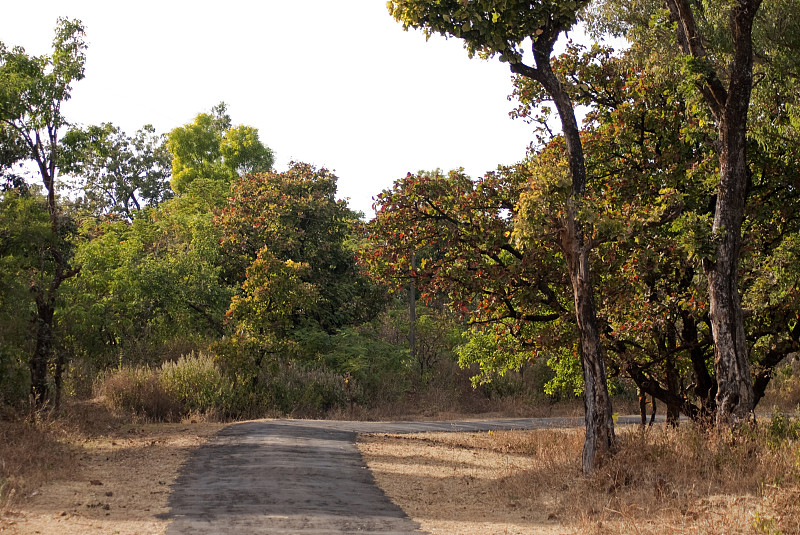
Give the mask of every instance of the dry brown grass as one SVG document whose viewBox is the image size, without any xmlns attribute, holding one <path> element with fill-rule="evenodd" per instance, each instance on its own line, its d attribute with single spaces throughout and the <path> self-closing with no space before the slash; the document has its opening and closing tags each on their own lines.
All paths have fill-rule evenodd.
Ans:
<svg viewBox="0 0 800 535">
<path fill-rule="evenodd" d="M 0 476 L 4 485 L 0 510 L 0 532 L 17 534 L 50 533 L 73 535 L 116 533 L 159 534 L 164 532 L 167 522 L 161 514 L 167 512 L 168 489 L 188 454 L 225 424 L 191 421 L 173 424 L 154 424 L 124 420 L 109 412 L 101 402 L 93 401 L 70 405 L 60 418 L 31 418 L 0 422 Z"/>
<path fill-rule="evenodd" d="M 362 437 L 360 447 L 374 475 L 389 496 L 431 533 L 635 533 L 639 534 L 800 533 L 800 454 L 796 443 L 784 442 L 779 447 L 769 447 L 763 431 L 711 436 L 686 426 L 679 430 L 652 429 L 643 434 L 634 428 L 620 431 L 620 451 L 589 479 L 581 475 L 579 462 L 583 438 L 583 430 L 549 430 L 460 434 L 372 435 Z"/>
</svg>

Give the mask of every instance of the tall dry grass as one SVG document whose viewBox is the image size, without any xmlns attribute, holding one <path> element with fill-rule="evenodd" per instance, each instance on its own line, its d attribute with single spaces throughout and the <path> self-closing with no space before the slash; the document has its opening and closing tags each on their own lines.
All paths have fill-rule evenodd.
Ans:
<svg viewBox="0 0 800 535">
<path fill-rule="evenodd" d="M 35 492 L 37 487 L 56 474 L 65 474 L 70 470 L 74 456 L 72 451 L 63 438 L 65 431 L 54 421 L 33 421 L 26 419 L 0 420 L 0 515 L 5 514 L 18 498 L 27 493 Z"/>
<path fill-rule="evenodd" d="M 15 502 L 24 496 L 34 492 L 47 481 L 70 476 L 75 469 L 78 449 L 76 445 L 81 444 L 87 437 L 111 433 L 125 422 L 109 411 L 106 406 L 96 400 L 88 401 L 70 401 L 62 404 L 60 411 L 53 412 L 46 408 L 38 411 L 21 412 L 5 411 L 0 414 L 0 516 L 4 515 Z"/>
<path fill-rule="evenodd" d="M 677 429 L 656 427 L 645 430 L 630 428 L 618 430 L 619 450 L 590 477 L 581 475 L 579 461 L 584 437 L 582 430 L 505 431 L 475 434 L 437 435 L 434 441 L 439 445 L 472 449 L 480 455 L 481 451 L 526 456 L 529 461 L 523 470 L 512 471 L 491 483 L 498 508 L 506 506 L 511 496 L 523 508 L 548 511 L 546 517 L 575 533 L 636 534 L 690 533 L 695 534 L 745 533 L 800 534 L 800 423 L 780 413 L 758 425 L 727 432 L 706 431 L 692 425 L 684 425 Z"/>
</svg>

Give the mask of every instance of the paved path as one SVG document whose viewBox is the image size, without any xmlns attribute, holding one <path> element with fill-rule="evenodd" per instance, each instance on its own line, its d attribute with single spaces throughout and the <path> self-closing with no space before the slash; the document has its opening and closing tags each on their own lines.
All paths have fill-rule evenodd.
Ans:
<svg viewBox="0 0 800 535">
<path fill-rule="evenodd" d="M 225 428 L 190 458 L 172 489 L 169 501 L 171 522 L 166 535 L 224 535 L 356 533 L 363 534 L 401 534 L 420 533 L 419 526 L 386 497 L 363 462 L 355 444 L 357 433 L 408 433 L 430 431 L 475 431 L 583 426 L 583 418 L 546 418 L 448 422 L 358 422 L 295 420 L 268 420 L 234 424 Z"/>
</svg>

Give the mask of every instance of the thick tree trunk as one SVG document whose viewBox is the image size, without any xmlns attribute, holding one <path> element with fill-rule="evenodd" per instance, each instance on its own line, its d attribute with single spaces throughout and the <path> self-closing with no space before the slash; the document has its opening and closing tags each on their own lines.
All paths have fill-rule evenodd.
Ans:
<svg viewBox="0 0 800 535">
<path fill-rule="evenodd" d="M 716 406 L 716 420 L 719 425 L 727 425 L 747 418 L 754 408 L 754 395 L 738 285 L 738 270 L 741 245 L 741 233 L 749 171 L 746 159 L 747 116 L 753 80 L 752 25 L 762 0 L 736 0 L 732 3 L 730 20 L 734 51 L 729 86 L 725 88 L 713 68 L 707 68 L 700 89 L 717 122 L 720 136 L 719 145 L 720 178 L 712 234 L 716 246 L 715 257 L 703 262 L 709 285 L 710 315 L 714 343 L 715 369 L 717 383 Z M 702 37 L 698 32 L 690 3 L 686 0 L 666 0 L 672 16 L 678 24 L 679 43 L 684 53 L 690 54 L 704 62 L 708 61 Z"/>
<path fill-rule="evenodd" d="M 741 233 L 749 171 L 746 159 L 747 118 L 752 86 L 753 53 L 752 48 L 752 24 L 760 2 L 740 1 L 733 9 L 731 20 L 735 50 L 730 85 L 720 123 L 720 178 L 715 215 L 712 232 L 717 243 L 716 256 L 713 262 L 708 262 L 706 268 L 709 283 L 710 315 L 715 345 L 715 369 L 718 387 L 716 399 L 718 425 L 747 418 L 754 407 L 754 395 L 738 283 L 738 270 L 741 245 Z"/>
</svg>

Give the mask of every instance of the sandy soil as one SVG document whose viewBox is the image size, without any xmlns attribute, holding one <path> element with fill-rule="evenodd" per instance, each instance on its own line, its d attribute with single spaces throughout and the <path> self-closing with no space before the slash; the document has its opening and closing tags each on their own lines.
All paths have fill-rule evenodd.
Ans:
<svg viewBox="0 0 800 535">
<path fill-rule="evenodd" d="M 626 488 L 612 473 L 593 481 L 579 476 L 580 430 L 549 430 L 517 433 L 423 433 L 408 435 L 376 433 L 360 435 L 358 446 L 375 479 L 388 496 L 429 534 L 524 533 L 648 534 L 677 533 L 779 533 L 800 533 L 800 521 L 797 514 L 798 495 L 796 485 L 765 484 L 757 494 L 743 490 L 722 494 L 693 485 L 686 489 L 655 486 Z M 58 478 L 19 495 L 9 513 L 0 518 L 0 534 L 90 534 L 164 534 L 168 522 L 165 518 L 169 489 L 189 454 L 225 425 L 211 423 L 128 425 L 73 445 L 73 467 Z"/>
<path fill-rule="evenodd" d="M 167 512 L 167 500 L 170 486 L 177 476 L 178 470 L 191 452 L 225 425 L 215 423 L 183 423 L 179 424 L 152 424 L 124 426 L 111 435 L 87 439 L 77 446 L 76 465 L 66 473 L 67 477 L 52 481 L 17 498 L 9 513 L 0 520 L 0 532 L 12 534 L 57 534 L 70 535 L 117 534 L 154 535 L 164 533 L 168 522 L 158 516 Z"/>
<path fill-rule="evenodd" d="M 540 534 L 563 533 L 555 507 L 536 507 L 515 488 L 512 481 L 519 472 L 532 469 L 534 461 L 531 456 L 470 449 L 449 444 L 442 432 L 407 435 L 367 434 L 359 437 L 359 449 L 381 488 L 416 521 L 420 523 L 423 530 L 433 534 L 474 534 L 478 533 L 507 534 Z"/>
</svg>

